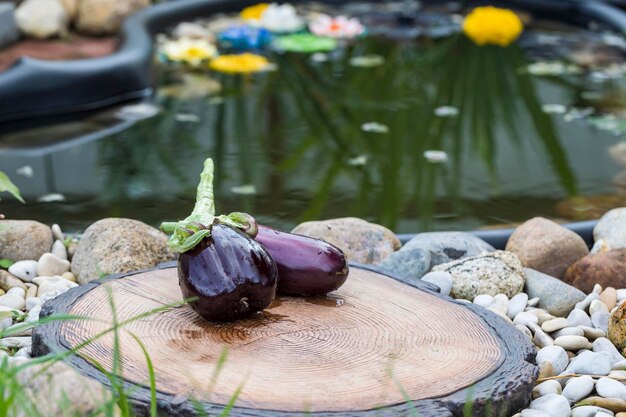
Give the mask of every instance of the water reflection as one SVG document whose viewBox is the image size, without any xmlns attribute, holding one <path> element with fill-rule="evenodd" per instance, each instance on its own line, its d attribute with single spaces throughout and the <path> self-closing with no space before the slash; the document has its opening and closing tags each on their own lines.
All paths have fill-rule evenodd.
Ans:
<svg viewBox="0 0 626 417">
<path fill-rule="evenodd" d="M 77 230 L 101 216 L 126 216 L 156 224 L 163 220 L 183 217 L 192 208 L 196 181 L 205 157 L 212 156 L 216 162 L 216 191 L 219 212 L 242 210 L 254 214 L 263 223 L 287 229 L 304 220 L 355 215 L 384 224 L 399 232 L 448 228 L 473 228 L 495 223 L 516 222 L 535 215 L 558 217 L 557 202 L 572 197 L 616 192 L 610 181 L 621 169 L 611 159 L 606 149 L 619 142 L 619 136 L 597 129 L 571 112 L 601 105 L 588 99 L 590 90 L 603 99 L 624 91 L 622 79 L 598 81 L 583 74 L 555 73 L 539 76 L 526 70 L 532 59 L 546 58 L 530 34 L 523 48 L 477 47 L 458 34 L 439 39 L 426 38 L 395 40 L 373 37 L 321 59 L 292 54 L 270 56 L 280 70 L 249 78 L 184 74 L 165 69 L 157 82 L 161 87 L 152 104 L 163 111 L 96 141 L 40 147 L 55 129 L 33 131 L 38 147 L 23 148 L 24 135 L 0 139 L 0 168 L 12 176 L 30 204 L 25 207 L 3 199 L 3 212 L 12 217 L 64 223 L 67 228 Z M 36 197 L 55 192 L 66 197 L 65 203 L 35 204 Z M 14 174 L 25 165 L 32 167 L 32 177 Z M 442 151 L 446 157 L 433 164 L 432 151 Z M 377 65 L 353 65 L 365 62 L 376 56 Z"/>
</svg>

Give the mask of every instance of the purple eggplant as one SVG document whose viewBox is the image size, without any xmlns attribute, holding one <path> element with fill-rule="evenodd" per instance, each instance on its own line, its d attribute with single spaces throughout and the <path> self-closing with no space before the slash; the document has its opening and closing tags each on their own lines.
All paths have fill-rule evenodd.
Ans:
<svg viewBox="0 0 626 417">
<path fill-rule="evenodd" d="M 349 269 L 344 253 L 337 247 L 322 240 L 300 235 L 282 232 L 260 225 L 255 239 L 264 246 L 277 264 L 279 280 L 278 285 L 278 292 L 291 295 L 320 295 L 336 290 L 347 280 Z"/>
<path fill-rule="evenodd" d="M 161 224 L 161 230 L 172 234 L 168 243 L 171 249 L 179 253 L 178 266 L 179 285 L 185 299 L 194 298 L 190 302 L 191 307 L 203 318 L 210 321 L 229 321 L 246 317 L 269 306 L 275 296 L 277 285 L 278 273 L 276 264 L 264 247 L 252 238 L 257 233 L 256 222 L 251 215 L 237 212 L 226 215 L 216 216 L 213 189 L 213 162 L 210 158 L 205 161 L 197 191 L 196 203 L 191 214 L 183 220 L 176 222 L 165 222 Z"/>
<path fill-rule="evenodd" d="M 244 318 L 269 306 L 275 297 L 278 275 L 276 263 L 262 246 L 247 235 L 227 225 L 216 224 L 211 227 L 211 234 L 190 250 L 180 254 L 178 264 L 179 285 L 185 299 L 196 298 L 189 304 L 204 320 L 223 322 Z"/>
</svg>

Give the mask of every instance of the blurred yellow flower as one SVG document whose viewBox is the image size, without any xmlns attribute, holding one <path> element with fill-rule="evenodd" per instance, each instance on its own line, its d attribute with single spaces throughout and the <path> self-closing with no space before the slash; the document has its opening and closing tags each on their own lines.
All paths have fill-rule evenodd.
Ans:
<svg viewBox="0 0 626 417">
<path fill-rule="evenodd" d="M 217 54 L 217 50 L 215 46 L 208 41 L 200 39 L 180 38 L 181 39 L 168 41 L 162 45 L 161 51 L 166 58 L 171 61 L 184 62 L 196 66 L 202 62 L 208 60 Z"/>
<path fill-rule="evenodd" d="M 523 25 L 519 17 L 511 10 L 488 6 L 483 7 L 477 7 L 468 14 L 463 23 L 463 31 L 473 42 L 479 45 L 493 44 L 505 47 L 509 45 L 519 37 L 523 30 Z"/>
<path fill-rule="evenodd" d="M 270 5 L 267 3 L 260 3 L 253 6 L 247 7 L 242 10 L 240 14 L 240 17 L 245 20 L 260 20 L 263 14 Z"/>
<path fill-rule="evenodd" d="M 248 53 L 242 53 L 244 54 L 222 55 L 212 60 L 209 65 L 212 70 L 227 73 L 237 73 L 241 74 L 258 72 L 270 69 L 273 65 L 264 57 L 259 55 Z"/>
</svg>

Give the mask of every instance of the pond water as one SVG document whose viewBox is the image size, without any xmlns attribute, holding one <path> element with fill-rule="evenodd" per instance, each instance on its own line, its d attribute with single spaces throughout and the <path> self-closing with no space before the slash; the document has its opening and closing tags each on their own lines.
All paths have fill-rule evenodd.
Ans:
<svg viewBox="0 0 626 417">
<path fill-rule="evenodd" d="M 458 10 L 424 8 L 398 19 L 398 3 L 391 3 L 373 12 L 362 4 L 347 6 L 347 10 L 331 11 L 358 15 L 368 28 L 368 34 L 331 52 L 312 54 L 263 51 L 277 70 L 245 76 L 185 71 L 174 65 L 157 64 L 156 96 L 138 107 L 112 109 L 79 120 L 0 133 L 0 166 L 20 188 L 27 201 L 25 206 L 4 195 L 0 208 L 8 218 L 33 218 L 77 231 L 103 216 L 125 216 L 155 224 L 184 217 L 192 209 L 198 175 L 206 156 L 216 161 L 217 212 L 247 211 L 267 225 L 288 229 L 305 220 L 358 216 L 387 226 L 400 233 L 425 230 L 470 229 L 514 223 L 539 215 L 565 221 L 590 218 L 613 206 L 625 205 L 626 170 L 626 85 L 624 81 L 626 44 L 621 36 L 598 29 L 585 30 L 543 21 L 539 17 L 523 14 L 527 27 L 519 41 L 508 47 L 476 46 L 460 32 Z"/>
</svg>

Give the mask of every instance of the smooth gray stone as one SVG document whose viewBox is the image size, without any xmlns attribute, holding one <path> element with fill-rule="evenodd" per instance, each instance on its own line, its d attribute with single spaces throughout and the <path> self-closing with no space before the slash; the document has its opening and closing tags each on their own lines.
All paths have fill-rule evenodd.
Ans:
<svg viewBox="0 0 626 417">
<path fill-rule="evenodd" d="M 431 259 L 431 268 L 437 265 L 468 257 L 479 255 L 484 252 L 492 252 L 496 249 L 481 239 L 471 234 L 463 232 L 429 232 L 425 233 L 420 233 L 406 243 L 400 250 L 401 251 L 416 249 L 421 249 L 429 252 Z"/>
<path fill-rule="evenodd" d="M 14 17 L 15 5 L 11 2 L 0 2 L 0 48 L 2 48 L 11 45 L 19 39 L 19 31 Z"/>
<path fill-rule="evenodd" d="M 538 307 L 545 309 L 551 314 L 558 317 L 566 317 L 578 302 L 582 301 L 586 296 L 583 292 L 569 285 L 558 279 L 529 268 L 524 268 L 526 283 L 525 291 L 530 298 L 539 298 Z"/>
<path fill-rule="evenodd" d="M 393 253 L 384 259 L 379 265 L 382 268 L 392 273 L 404 278 L 409 278 L 413 280 L 419 280 L 429 271 L 431 262 L 430 254 L 424 250 L 415 248 L 417 249 L 402 251 L 398 251 Z"/>
</svg>

